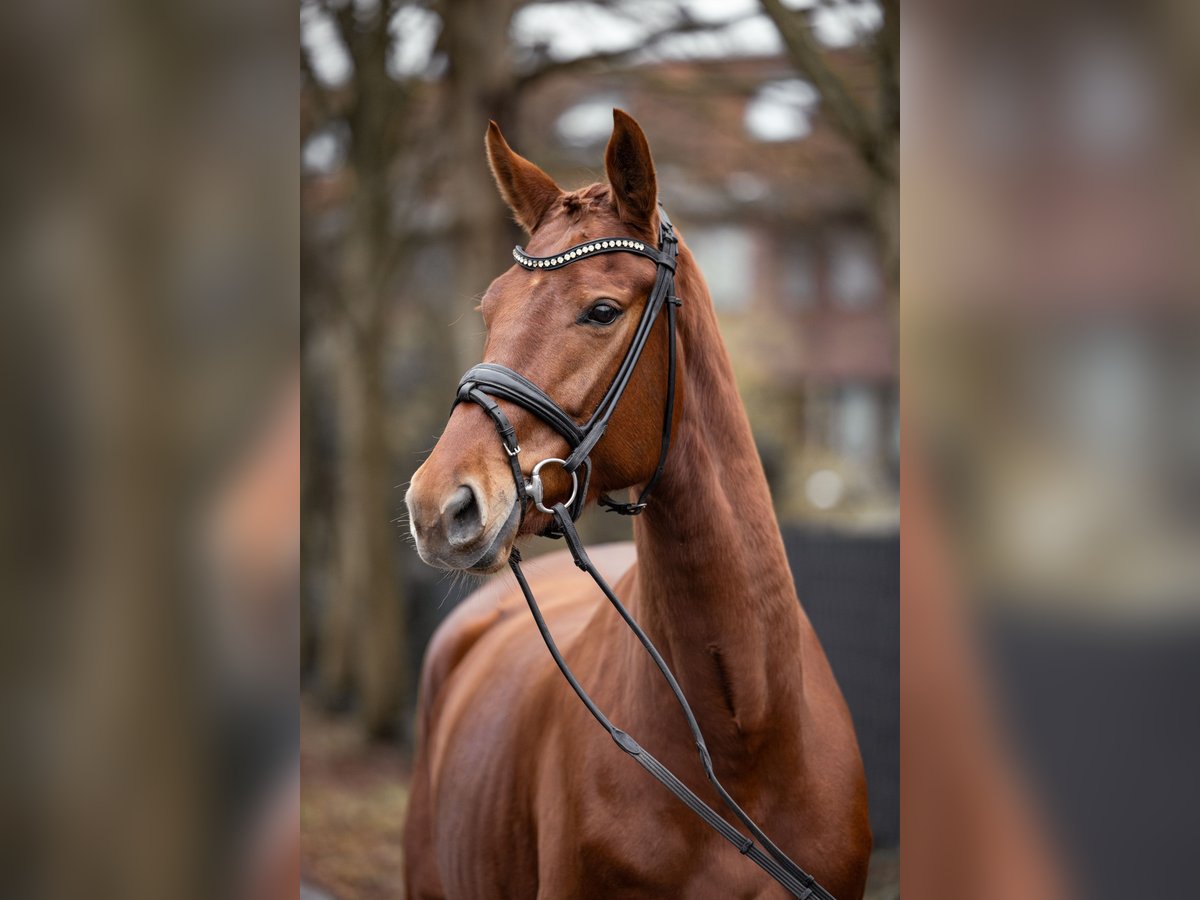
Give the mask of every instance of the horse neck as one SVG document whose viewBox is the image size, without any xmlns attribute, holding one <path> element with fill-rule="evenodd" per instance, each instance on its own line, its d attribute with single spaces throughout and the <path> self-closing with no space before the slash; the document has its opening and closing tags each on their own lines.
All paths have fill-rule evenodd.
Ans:
<svg viewBox="0 0 1200 900">
<path fill-rule="evenodd" d="M 688 256 L 681 256 L 677 287 L 684 304 L 679 313 L 683 405 L 666 468 L 647 509 L 634 525 L 638 554 L 637 605 L 642 618 L 667 656 L 688 696 L 715 698 L 707 712 L 697 709 L 697 714 L 710 719 L 706 732 L 726 721 L 740 733 L 780 722 L 783 709 L 795 709 L 799 684 L 798 650 L 802 618 L 766 480 L 706 287 Z"/>
</svg>

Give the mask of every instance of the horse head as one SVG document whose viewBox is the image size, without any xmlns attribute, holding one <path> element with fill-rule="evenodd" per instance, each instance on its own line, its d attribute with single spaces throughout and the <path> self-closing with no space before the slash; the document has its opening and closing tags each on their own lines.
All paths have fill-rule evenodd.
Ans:
<svg viewBox="0 0 1200 900">
<path fill-rule="evenodd" d="M 493 281 L 479 305 L 487 332 L 483 361 L 505 367 L 537 386 L 579 425 L 587 421 L 606 395 L 626 357 L 655 284 L 658 267 L 653 260 L 627 252 L 602 252 L 561 267 L 538 269 L 516 264 Z M 435 448 L 413 477 L 406 497 L 411 530 L 422 560 L 432 565 L 487 574 L 504 566 L 518 537 L 541 532 L 551 518 L 523 499 L 513 474 L 517 465 L 526 480 L 539 460 L 567 458 L 572 448 L 560 432 L 519 404 L 497 399 L 521 446 L 514 467 L 487 412 L 474 402 L 457 404 Z M 657 247 L 660 228 L 655 170 L 644 133 L 629 115 L 614 109 L 614 127 L 605 155 L 607 182 L 565 192 L 542 169 L 512 151 L 493 121 L 486 134 L 487 157 L 502 197 L 530 238 L 525 252 L 531 257 L 550 257 L 594 239 L 620 239 Z M 667 398 L 668 332 L 665 321 L 656 321 L 591 459 L 585 500 L 647 482 L 659 466 Z M 569 474 L 555 465 L 543 473 L 546 504 L 566 500 L 573 487 Z M 682 397 L 674 395 L 672 423 L 678 418 Z"/>
</svg>

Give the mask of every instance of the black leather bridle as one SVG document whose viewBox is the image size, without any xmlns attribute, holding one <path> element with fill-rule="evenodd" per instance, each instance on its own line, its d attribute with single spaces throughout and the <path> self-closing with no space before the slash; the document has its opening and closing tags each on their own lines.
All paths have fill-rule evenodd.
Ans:
<svg viewBox="0 0 1200 900">
<path fill-rule="evenodd" d="M 606 717 L 575 677 L 557 647 L 520 566 L 520 554 L 514 546 L 508 560 L 541 635 L 559 669 L 582 702 L 620 748 L 638 762 L 710 826 L 797 898 L 835 899 L 770 840 L 717 780 L 708 749 L 692 710 L 667 663 L 589 559 L 573 523 L 583 510 L 591 474 L 590 454 L 603 435 L 635 369 L 659 315 L 665 310 L 668 334 L 668 381 L 658 465 L 635 502 L 622 504 L 602 495 L 599 502 L 612 511 L 631 516 L 644 511 L 651 490 L 661 476 L 669 454 L 675 395 L 676 359 L 675 309 L 681 303 L 673 293 L 678 244 L 672 224 L 660 204 L 659 246 L 654 248 L 637 239 L 620 237 L 589 240 L 549 257 L 533 257 L 518 245 L 512 254 L 519 265 L 530 271 L 559 268 L 599 254 L 617 252 L 632 253 L 652 259 L 658 267 L 655 282 L 629 347 L 613 381 L 590 418 L 580 426 L 545 391 L 512 369 L 488 362 L 473 367 L 461 379 L 454 404 L 471 401 L 481 406 L 494 421 L 513 472 L 522 516 L 530 504 L 554 519 L 543 535 L 564 538 L 576 565 L 590 575 L 647 651 L 668 684 L 684 714 L 707 776 L 724 802 L 753 835 L 748 838 L 684 784 L 678 777 Z M 565 438 L 571 450 L 566 459 L 549 458 L 536 463 L 527 483 L 518 458 L 521 451 L 516 432 L 495 398 L 510 401 L 533 413 Z M 540 469 L 550 463 L 561 465 L 573 481 L 569 499 L 546 507 Z M 577 473 L 581 467 L 584 473 L 582 491 Z"/>
<path fill-rule="evenodd" d="M 460 380 L 455 403 L 471 401 L 481 405 L 497 425 L 514 473 L 519 504 L 531 499 L 540 511 L 552 513 L 544 504 L 541 467 L 556 462 L 572 477 L 573 491 L 566 504 L 575 520 L 583 511 L 591 474 L 591 453 L 604 434 L 635 369 L 660 313 L 665 309 L 668 332 L 668 371 L 660 454 L 657 466 L 635 503 L 619 503 L 604 495 L 598 503 L 622 515 L 638 515 L 646 506 L 651 491 L 663 472 L 669 450 L 674 406 L 676 358 L 675 310 L 680 301 L 673 294 L 677 244 L 672 224 L 660 206 L 660 248 L 654 248 L 639 240 L 628 238 L 604 238 L 582 242 L 550 257 L 532 257 L 519 245 L 512 252 L 517 263 L 528 270 L 557 269 L 586 258 L 614 252 L 634 253 L 653 260 L 657 267 L 656 279 L 629 347 L 614 378 L 589 420 L 580 425 L 538 386 L 508 367 L 486 362 L 471 368 Z M 520 448 L 514 429 L 492 396 L 515 402 L 546 422 L 566 440 L 571 451 L 565 460 L 554 458 L 539 461 L 526 484 L 518 459 Z M 560 537 L 562 532 L 551 525 L 545 536 Z M 584 474 L 581 491 L 577 472 L 581 467 Z"/>
</svg>

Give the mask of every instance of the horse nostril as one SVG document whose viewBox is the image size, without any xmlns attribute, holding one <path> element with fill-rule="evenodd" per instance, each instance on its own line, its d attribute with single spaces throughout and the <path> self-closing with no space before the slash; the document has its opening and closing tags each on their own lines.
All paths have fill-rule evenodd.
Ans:
<svg viewBox="0 0 1200 900">
<path fill-rule="evenodd" d="M 456 547 L 468 544 L 475 540 L 483 530 L 483 519 L 480 505 L 473 490 L 465 485 L 460 485 L 443 508 L 442 515 L 446 537 L 451 545 Z"/>
</svg>

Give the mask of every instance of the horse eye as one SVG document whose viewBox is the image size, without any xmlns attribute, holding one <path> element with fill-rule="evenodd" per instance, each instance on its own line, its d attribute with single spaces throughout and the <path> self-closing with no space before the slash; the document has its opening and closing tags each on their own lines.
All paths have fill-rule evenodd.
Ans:
<svg viewBox="0 0 1200 900">
<path fill-rule="evenodd" d="M 611 325 L 621 314 L 621 310 L 607 303 L 597 303 L 586 311 L 581 320 L 589 323 L 603 325 Z"/>
</svg>

